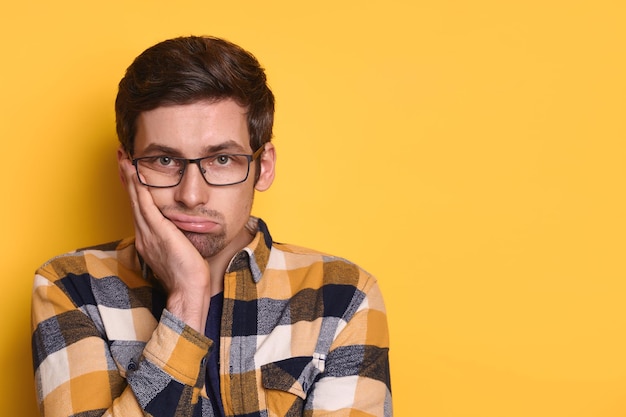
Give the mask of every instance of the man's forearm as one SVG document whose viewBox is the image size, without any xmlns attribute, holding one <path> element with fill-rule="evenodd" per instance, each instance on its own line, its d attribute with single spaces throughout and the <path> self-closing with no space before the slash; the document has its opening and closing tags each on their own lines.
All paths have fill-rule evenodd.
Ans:
<svg viewBox="0 0 626 417">
<path fill-rule="evenodd" d="M 112 323 L 98 315 L 102 311 L 88 306 L 87 311 L 97 319 L 88 315 L 81 309 L 53 282 L 38 274 L 33 295 L 33 354 L 39 404 L 42 415 L 49 417 L 64 417 L 88 411 L 97 414 L 128 417 L 141 416 L 148 410 L 154 416 L 172 415 L 170 409 L 162 404 L 174 404 L 180 410 L 188 410 L 190 415 L 201 400 L 198 395 L 204 380 L 204 361 L 211 343 L 208 339 L 165 311 L 147 343 L 140 340 L 110 340 L 110 336 L 121 332 L 120 327 L 125 323 Z M 128 310 L 126 314 L 138 314 Z"/>
</svg>

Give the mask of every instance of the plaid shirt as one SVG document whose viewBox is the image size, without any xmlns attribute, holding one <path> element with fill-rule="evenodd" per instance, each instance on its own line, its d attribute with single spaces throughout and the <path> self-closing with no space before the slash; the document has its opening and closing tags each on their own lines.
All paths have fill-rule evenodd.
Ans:
<svg viewBox="0 0 626 417">
<path fill-rule="evenodd" d="M 388 334 L 384 304 L 376 280 L 357 266 L 344 260 L 297 247 L 273 242 L 264 223 L 252 217 L 250 225 L 258 230 L 253 241 L 233 258 L 224 277 L 224 301 L 219 352 L 221 397 L 227 416 L 392 416 L 388 360 Z M 32 348 L 39 407 L 43 416 L 213 416 L 213 411 L 204 388 L 207 355 L 214 343 L 165 310 L 166 295 L 137 255 L 133 238 L 117 242 L 77 251 L 52 259 L 37 271 L 34 282 L 32 316 Z"/>
</svg>

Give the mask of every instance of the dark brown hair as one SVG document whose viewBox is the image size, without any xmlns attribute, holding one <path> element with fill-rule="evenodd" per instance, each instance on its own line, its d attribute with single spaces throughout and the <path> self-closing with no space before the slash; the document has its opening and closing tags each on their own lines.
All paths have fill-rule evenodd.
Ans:
<svg viewBox="0 0 626 417">
<path fill-rule="evenodd" d="M 190 36 L 167 40 L 150 47 L 137 57 L 127 70 L 120 83 L 115 105 L 117 135 L 124 149 L 132 155 L 134 150 L 134 139 L 136 132 L 136 120 L 141 112 L 152 110 L 161 106 L 192 103 L 204 100 L 211 101 L 230 98 L 246 109 L 251 148 L 254 152 L 271 139 L 274 114 L 274 96 L 267 84 L 266 76 L 263 69 L 254 56 L 237 45 L 219 38 Z"/>
</svg>

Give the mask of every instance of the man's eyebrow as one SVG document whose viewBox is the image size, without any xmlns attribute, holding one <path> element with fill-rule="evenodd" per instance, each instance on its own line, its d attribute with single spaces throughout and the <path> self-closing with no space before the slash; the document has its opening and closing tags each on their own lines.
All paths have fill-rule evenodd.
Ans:
<svg viewBox="0 0 626 417">
<path fill-rule="evenodd" d="M 150 143 L 142 152 L 142 154 L 157 154 L 155 153 L 162 154 L 177 157 L 181 157 L 182 153 L 176 149 L 165 145 L 154 143 Z"/>
<path fill-rule="evenodd" d="M 229 140 L 216 145 L 207 146 L 205 149 L 205 154 L 209 155 L 221 152 L 225 152 L 246 153 L 246 149 L 240 144 L 237 141 Z"/>
</svg>

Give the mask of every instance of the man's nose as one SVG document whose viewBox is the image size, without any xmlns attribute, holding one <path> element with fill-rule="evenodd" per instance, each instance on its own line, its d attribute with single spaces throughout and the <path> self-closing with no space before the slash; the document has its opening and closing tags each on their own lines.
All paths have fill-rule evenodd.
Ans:
<svg viewBox="0 0 626 417">
<path fill-rule="evenodd" d="M 211 187 L 205 180 L 199 164 L 190 163 L 186 168 L 180 183 L 175 189 L 176 193 L 175 197 L 177 202 L 181 203 L 188 207 L 192 208 L 207 203 L 209 196 Z"/>
</svg>

